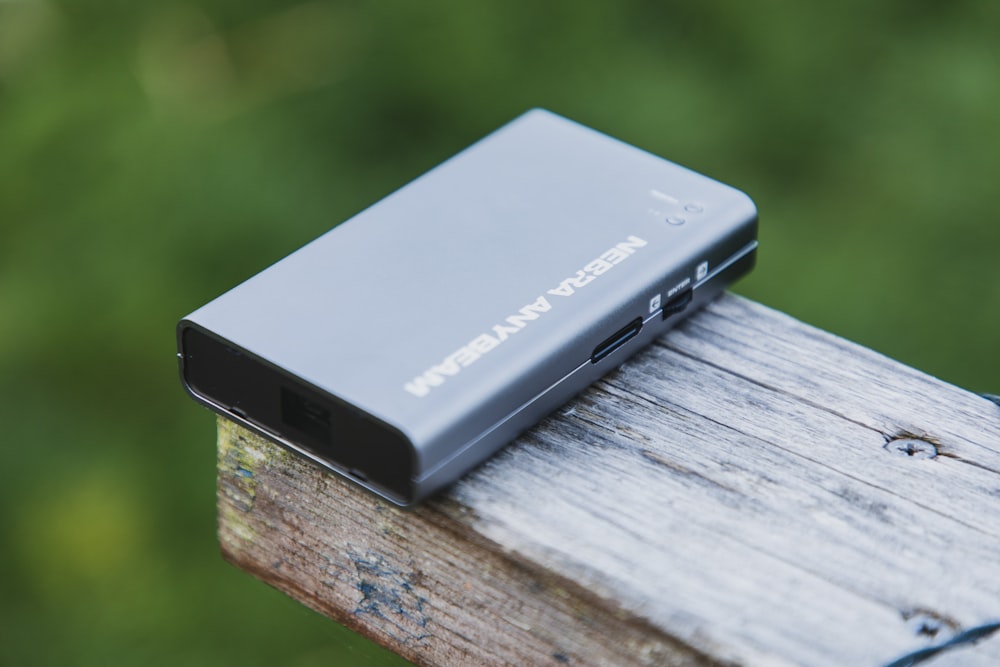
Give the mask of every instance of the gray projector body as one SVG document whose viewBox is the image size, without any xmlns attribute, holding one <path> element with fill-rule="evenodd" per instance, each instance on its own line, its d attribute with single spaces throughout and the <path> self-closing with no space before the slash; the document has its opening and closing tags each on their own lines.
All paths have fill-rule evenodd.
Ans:
<svg viewBox="0 0 1000 667">
<path fill-rule="evenodd" d="M 662 333 L 752 267 L 756 251 L 757 212 L 750 198 L 737 190 L 550 113 L 534 109 L 181 320 L 178 326 L 180 371 L 185 388 L 201 403 L 397 503 L 408 506 L 450 483 Z"/>
</svg>

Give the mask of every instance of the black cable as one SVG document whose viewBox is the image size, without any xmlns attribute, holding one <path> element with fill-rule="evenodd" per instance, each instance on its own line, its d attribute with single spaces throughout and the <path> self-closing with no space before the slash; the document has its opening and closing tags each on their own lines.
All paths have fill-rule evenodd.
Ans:
<svg viewBox="0 0 1000 667">
<path fill-rule="evenodd" d="M 936 646 L 929 647 L 912 652 L 885 665 L 884 667 L 911 667 L 919 664 L 947 650 L 976 642 L 989 636 L 1000 629 L 1000 621 L 994 621 L 968 629 L 957 634 L 948 640 Z"/>
</svg>

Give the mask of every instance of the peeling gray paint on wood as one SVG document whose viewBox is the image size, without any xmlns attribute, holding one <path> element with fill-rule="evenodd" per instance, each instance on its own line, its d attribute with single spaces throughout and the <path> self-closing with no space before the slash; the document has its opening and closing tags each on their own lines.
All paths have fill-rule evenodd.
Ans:
<svg viewBox="0 0 1000 667">
<path fill-rule="evenodd" d="M 726 294 L 600 382 L 437 498 L 407 513 L 222 419 L 219 428 L 219 533 L 224 555 L 241 568 L 421 665 L 878 665 L 1000 615 L 1000 406 L 745 299 Z M 936 658 L 933 665 L 1000 665 L 1000 638 Z"/>
</svg>

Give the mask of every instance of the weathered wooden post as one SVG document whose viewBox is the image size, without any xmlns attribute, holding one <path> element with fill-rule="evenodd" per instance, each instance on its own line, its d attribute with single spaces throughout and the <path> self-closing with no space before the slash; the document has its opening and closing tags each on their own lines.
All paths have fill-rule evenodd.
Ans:
<svg viewBox="0 0 1000 667">
<path fill-rule="evenodd" d="M 412 511 L 401 511 L 224 419 L 219 420 L 218 496 L 219 534 L 224 556 L 239 567 L 420 665 L 741 665 L 880 666 L 1000 617 L 1000 406 L 738 296 L 725 295 L 584 393 L 451 489 Z M 1000 665 L 1000 637 L 949 649 L 937 665 Z"/>
</svg>

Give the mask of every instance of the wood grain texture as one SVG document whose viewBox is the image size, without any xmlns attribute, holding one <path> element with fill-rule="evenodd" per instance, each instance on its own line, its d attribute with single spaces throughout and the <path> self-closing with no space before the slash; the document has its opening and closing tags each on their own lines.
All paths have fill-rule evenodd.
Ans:
<svg viewBox="0 0 1000 667">
<path fill-rule="evenodd" d="M 401 511 L 226 420 L 219 419 L 219 534 L 225 558 L 297 599 L 421 665 L 879 665 L 1000 615 L 1000 406 L 745 299 L 726 294 L 595 385 L 440 496 L 411 511 Z M 936 657 L 931 665 L 1000 665 L 1000 637 Z"/>
</svg>

